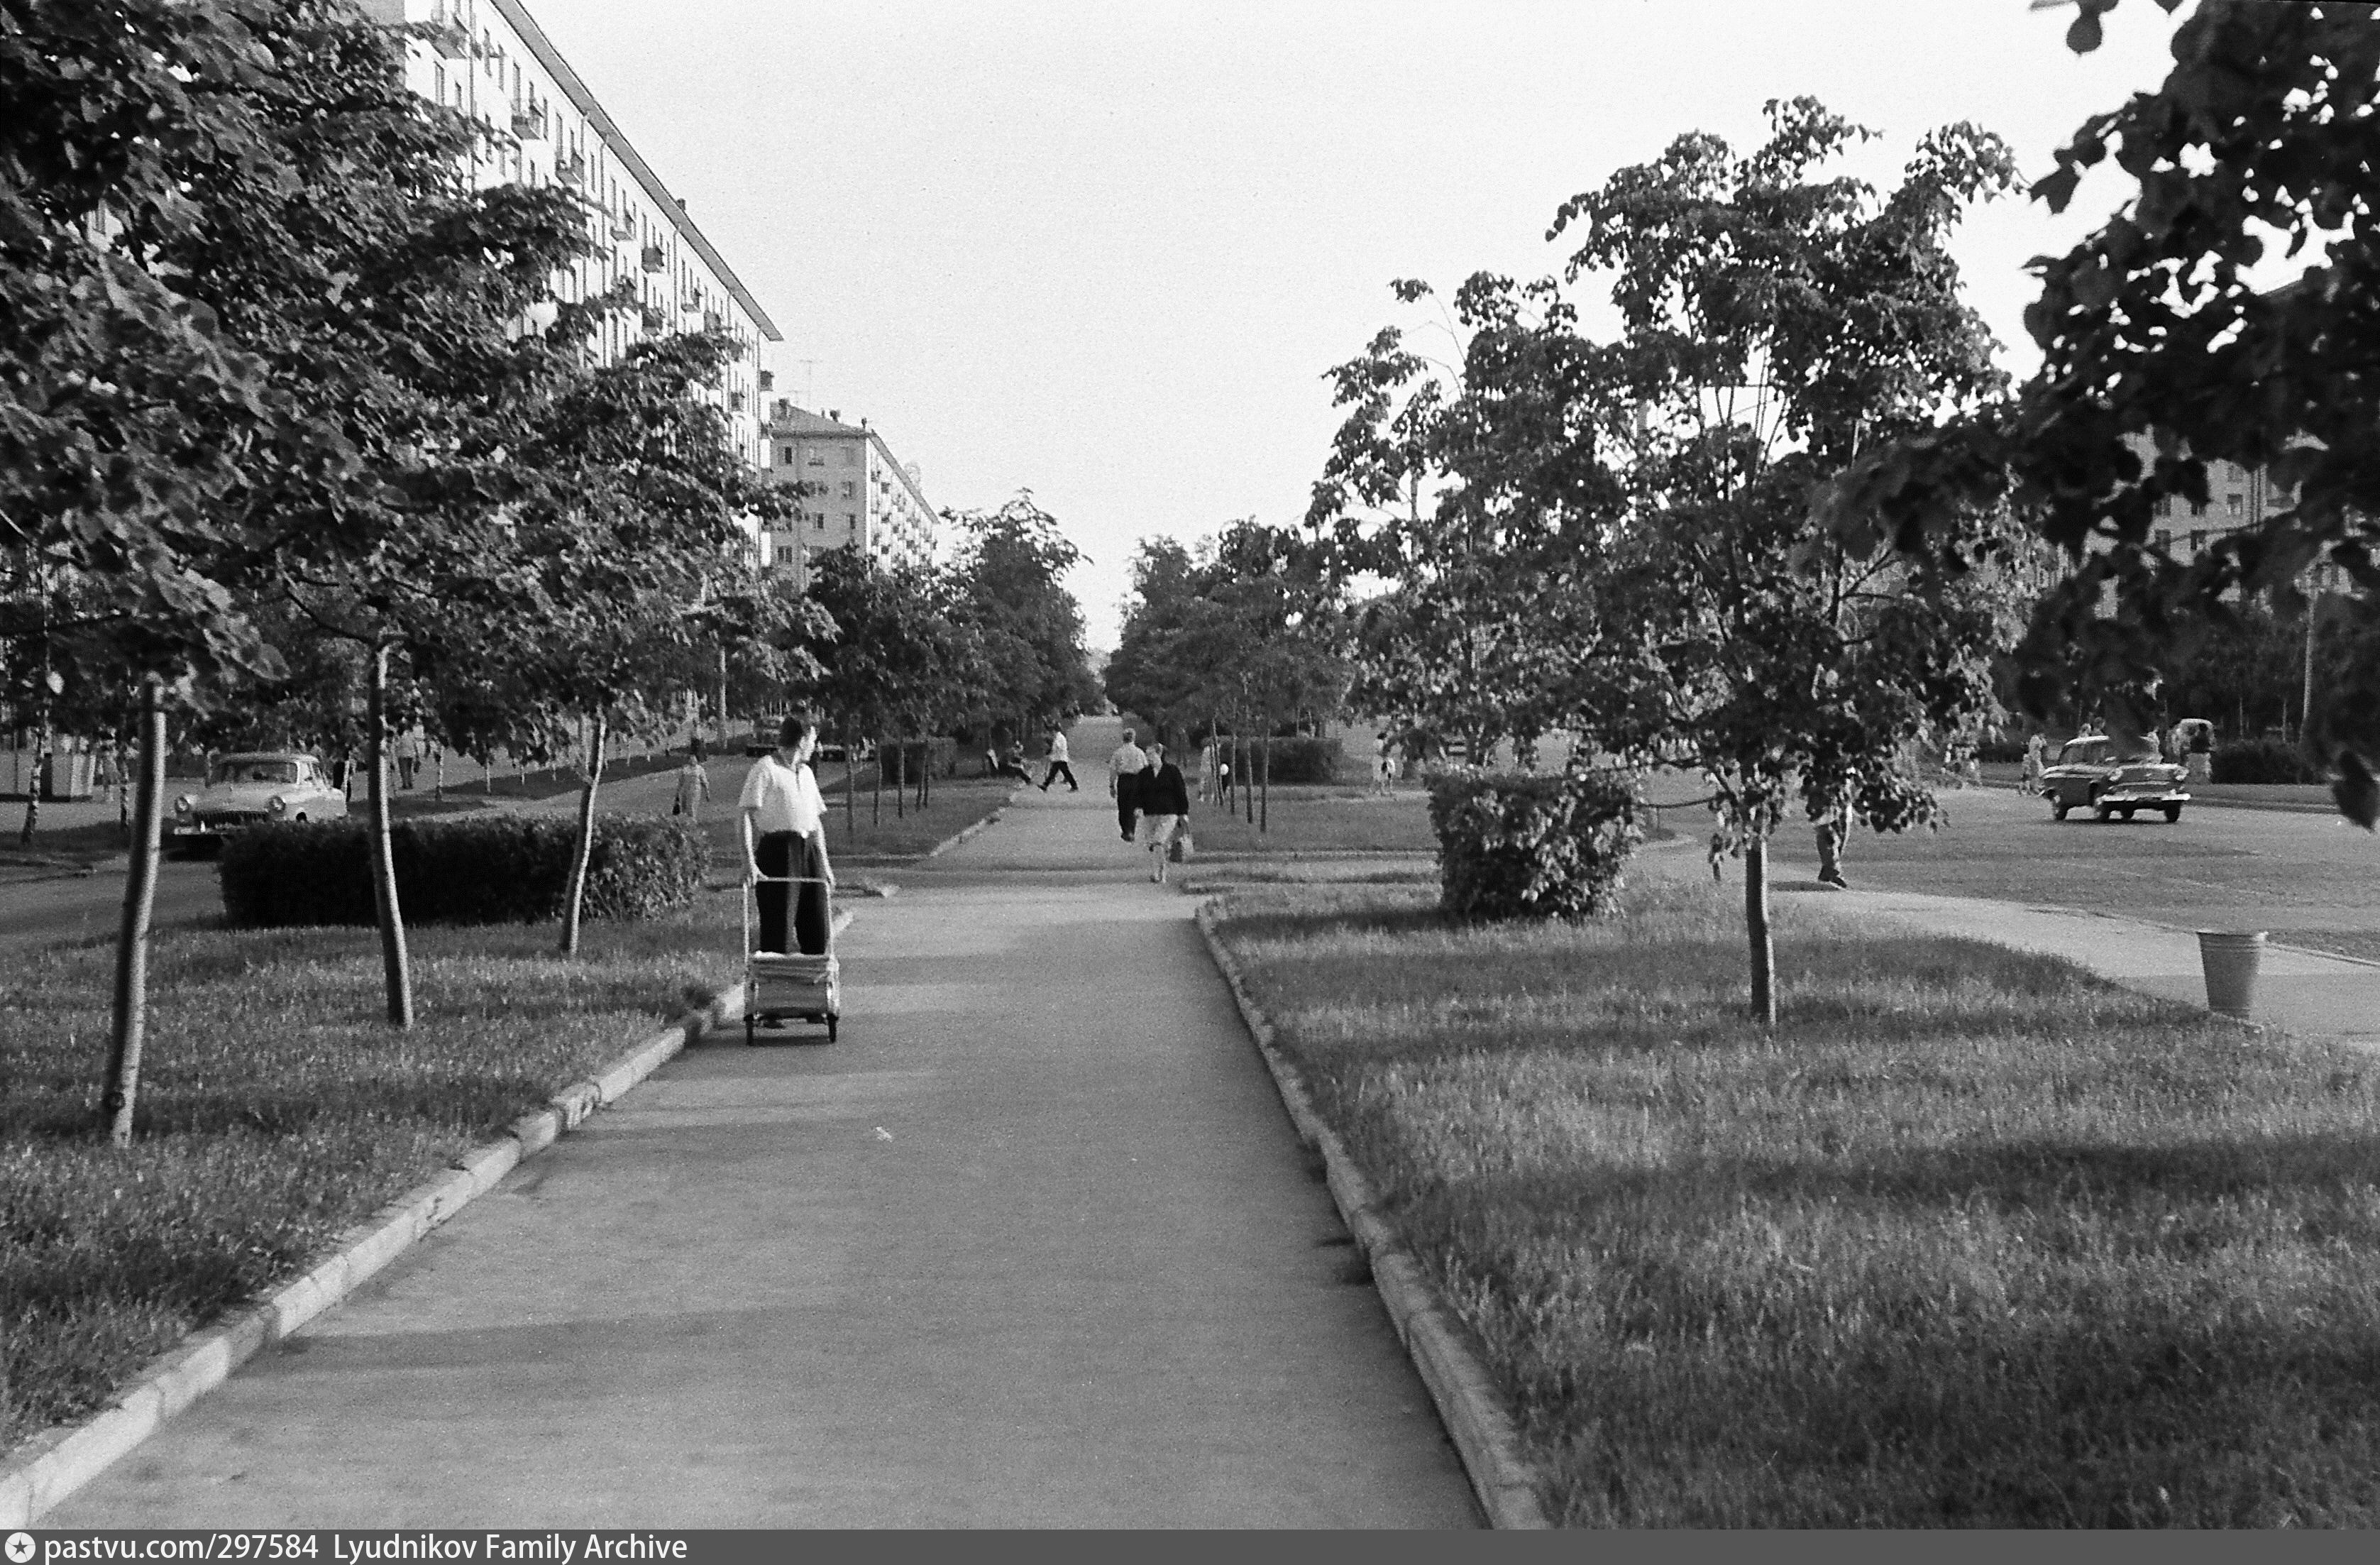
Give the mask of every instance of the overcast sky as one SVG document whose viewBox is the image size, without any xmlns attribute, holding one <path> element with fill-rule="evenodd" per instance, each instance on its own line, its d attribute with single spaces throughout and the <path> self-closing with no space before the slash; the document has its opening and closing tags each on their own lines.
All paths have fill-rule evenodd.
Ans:
<svg viewBox="0 0 2380 1565">
<path fill-rule="evenodd" d="M 1543 276 L 1563 260 L 1543 235 L 1559 203 L 1696 128 L 1756 145 L 1765 99 L 1806 94 L 1885 134 L 1860 170 L 1886 183 L 1925 129 L 1967 118 L 2006 137 L 2034 176 L 2080 122 L 2162 78 L 2173 21 L 2147 0 L 2123 5 L 2100 52 L 2079 59 L 2062 47 L 2071 8 L 2030 12 L 2024 0 L 1479 0 L 1427 4 L 1001 4 L 983 1 L 527 0 L 531 12 L 784 332 L 767 358 L 780 391 L 871 422 L 922 475 L 936 507 L 990 507 L 1026 487 L 1092 561 L 1071 579 L 1096 647 L 1112 647 L 1138 538 L 1197 539 L 1243 516 L 1280 525 L 1301 518 L 1338 421 L 1323 375 L 1394 319 L 1390 279 L 1419 276 L 1448 291 L 1474 270 Z M 2067 247 L 2130 192 L 2119 173 L 2099 173 L 2062 220 L 2020 199 L 1973 218 L 1957 247 L 1973 297 L 2020 373 L 2034 359 L 2022 328 L 2029 256 Z"/>
</svg>

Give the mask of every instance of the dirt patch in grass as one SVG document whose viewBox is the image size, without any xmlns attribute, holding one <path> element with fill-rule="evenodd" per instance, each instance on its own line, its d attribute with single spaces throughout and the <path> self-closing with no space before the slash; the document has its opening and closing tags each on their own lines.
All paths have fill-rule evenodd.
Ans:
<svg viewBox="0 0 2380 1565">
<path fill-rule="evenodd" d="M 385 1025 L 377 941 L 370 930 L 196 931 L 160 940 L 150 970 L 152 1000 L 135 1145 L 120 1153 L 91 1136 L 106 1049 L 113 941 L 61 945 L 33 954 L 0 981 L 0 1450 L 96 1410 L 144 1363 L 223 1313 L 295 1275 L 333 1239 L 444 1164 L 734 978 L 735 898 L 722 893 L 671 922 L 588 925 L 581 960 L 555 958 L 551 926 L 410 930 L 419 1022 L 407 1034 Z"/>
<path fill-rule="evenodd" d="M 2260 1039 L 2186 1009 L 2112 989 L 2061 963 L 1955 940 L 1825 936 L 1779 907 L 1782 1027 L 1765 1037 L 1742 1021 L 1743 953 L 1733 898 L 1699 886 L 1634 888 L 1621 917 L 1585 928 L 1450 926 L 1421 887 L 1253 887 L 1226 895 L 1224 931 L 1292 1054 L 1448 1295 L 1484 1337 L 1566 1523 L 1611 1526 L 2373 1526 L 2380 1513 L 2380 1063 L 2361 1054 Z"/>
</svg>

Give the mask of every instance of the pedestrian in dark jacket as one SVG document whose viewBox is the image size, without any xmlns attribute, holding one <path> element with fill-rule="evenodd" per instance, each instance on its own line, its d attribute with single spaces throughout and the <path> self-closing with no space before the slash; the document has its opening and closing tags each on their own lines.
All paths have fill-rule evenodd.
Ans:
<svg viewBox="0 0 2380 1565">
<path fill-rule="evenodd" d="M 1151 855 L 1151 881 L 1162 884 L 1166 880 L 1167 852 L 1176 834 L 1186 822 L 1189 811 L 1188 785 L 1179 767 L 1167 760 L 1162 744 L 1153 742 L 1148 748 L 1148 763 L 1139 773 L 1135 796 L 1141 816 L 1142 840 Z"/>
</svg>

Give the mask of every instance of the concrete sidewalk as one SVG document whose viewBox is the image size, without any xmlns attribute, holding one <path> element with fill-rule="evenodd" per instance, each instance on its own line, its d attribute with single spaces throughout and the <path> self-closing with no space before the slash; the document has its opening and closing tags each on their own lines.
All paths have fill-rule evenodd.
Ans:
<svg viewBox="0 0 2380 1565">
<path fill-rule="evenodd" d="M 268 1352 L 43 1521 L 50 1528 L 347 1526 L 1476 1526 L 1479 1518 L 1460 1465 L 1302 1150 L 1178 892 L 1146 883 L 1144 855 L 1121 843 L 1091 759 L 1081 795 L 1027 793 L 1002 823 L 903 880 L 900 898 L 866 904 L 841 943 L 846 984 L 841 1043 L 803 1028 L 757 1049 L 727 1038 L 694 1049 L 516 1173 L 279 1352 Z"/>
<path fill-rule="evenodd" d="M 1986 940 L 2015 949 L 2065 958 L 2108 980 L 2135 990 L 2203 1007 L 2207 1000 L 2196 931 L 2115 916 L 1981 899 L 1875 890 L 1834 891 L 1789 873 L 1772 883 L 1772 904 L 1826 918 Z M 2338 1038 L 2380 1047 L 2380 964 L 2274 944 L 2262 956 L 2251 1019 L 2301 1037 Z M 1708 877 L 1700 844 L 1687 840 L 1645 852 L 1637 860 L 1647 872 L 1670 878 Z M 1729 880 L 1740 888 L 1741 865 L 1730 864 Z"/>
</svg>

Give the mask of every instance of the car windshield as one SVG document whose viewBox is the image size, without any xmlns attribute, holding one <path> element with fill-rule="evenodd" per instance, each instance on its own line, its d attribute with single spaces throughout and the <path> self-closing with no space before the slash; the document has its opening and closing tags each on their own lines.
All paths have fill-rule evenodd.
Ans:
<svg viewBox="0 0 2380 1565">
<path fill-rule="evenodd" d="M 211 780 L 213 784 L 259 783 L 295 783 L 298 779 L 299 770 L 298 761 L 250 758 L 234 758 L 218 762 Z"/>
<path fill-rule="evenodd" d="M 2111 747 L 2109 742 L 2104 738 L 2085 741 L 2070 741 L 2061 748 L 2058 760 L 2061 765 L 2103 763 L 2108 758 Z"/>
</svg>

